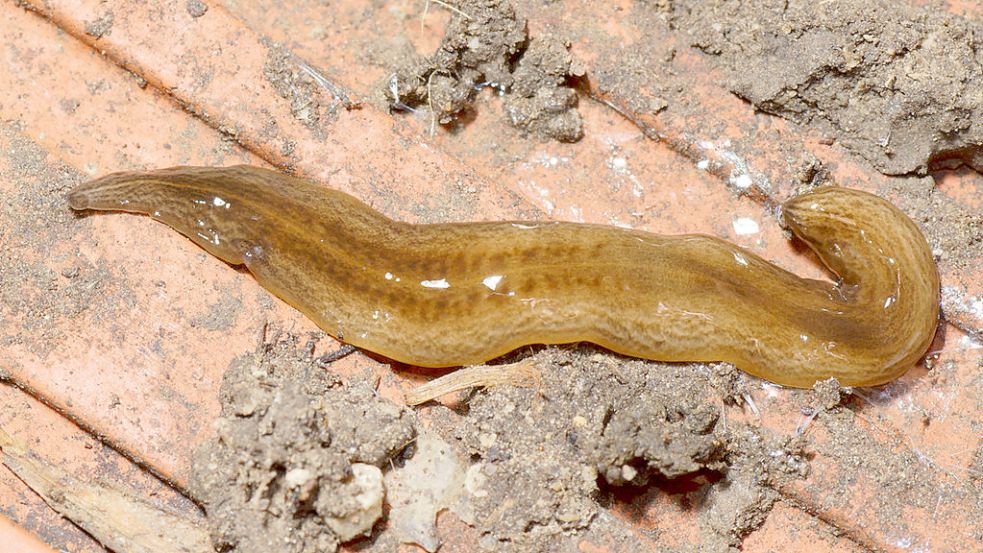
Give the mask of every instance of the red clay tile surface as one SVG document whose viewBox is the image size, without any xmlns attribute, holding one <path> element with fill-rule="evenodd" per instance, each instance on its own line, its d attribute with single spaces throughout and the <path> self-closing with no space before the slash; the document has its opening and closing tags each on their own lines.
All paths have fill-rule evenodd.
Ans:
<svg viewBox="0 0 983 553">
<path fill-rule="evenodd" d="M 50 547 L 22 527 L 17 525 L 6 517 L 0 516 L 0 543 L 4 543 L 4 550 L 9 553 L 31 553 L 54 552 L 55 550 Z"/>
<path fill-rule="evenodd" d="M 0 426 L 66 470 L 125 483 L 164 504 L 198 517 L 196 507 L 178 492 L 186 487 L 193 447 L 207 436 L 208 424 L 218 413 L 217 391 L 223 371 L 234 356 L 252 349 L 267 325 L 302 333 L 317 330 L 304 316 L 267 294 L 245 271 L 236 271 L 147 218 L 122 215 L 71 220 L 61 197 L 76 176 L 91 177 L 122 169 L 246 163 L 280 167 L 353 194 L 392 217 L 412 221 L 544 218 L 626 225 L 661 233 L 701 232 L 723 236 L 798 273 L 822 278 L 815 261 L 785 240 L 772 208 L 794 192 L 796 161 L 806 153 L 823 162 L 840 185 L 885 192 L 898 183 L 807 128 L 758 112 L 720 86 L 722 77 L 678 36 L 647 36 L 630 15 L 630 3 L 520 2 L 534 33 L 547 28 L 574 36 L 572 52 L 586 63 L 593 97 L 580 97 L 585 137 L 574 145 L 526 139 L 504 122 L 499 101 L 491 92 L 479 95 L 476 118 L 459 131 L 428 136 L 429 119 L 388 113 L 376 101 L 388 70 L 375 61 L 390 44 L 379 37 L 403 36 L 423 52 L 435 49 L 448 16 L 434 5 L 421 26 L 422 0 L 378 3 L 296 1 L 279 4 L 230 1 L 193 18 L 183 1 L 32 0 L 0 3 L 0 195 L 10 216 L 0 220 L 0 263 L 32 268 L 12 293 L 39 310 L 0 305 L 0 369 L 18 386 L 0 386 Z M 812 456 L 809 478 L 780 488 L 783 497 L 762 526 L 743 540 L 743 551 L 983 551 L 980 505 L 983 453 L 983 252 L 977 243 L 962 264 L 941 263 L 946 332 L 936 340 L 933 368 L 917 367 L 891 386 L 860 391 L 850 403 L 852 416 L 811 422 Z M 0 469 L 0 544 L 25 552 L 102 550 L 91 538 L 53 512 L 6 469 Z M 655 488 L 610 511 L 635 535 L 634 550 L 700 548 L 701 538 L 681 497 Z M 297 118 L 264 73 L 273 52 L 270 39 L 317 69 L 359 106 L 351 109 L 341 95 L 322 90 L 322 115 L 312 128 Z M 670 87 L 680 91 L 666 110 L 652 113 L 604 82 L 638 57 L 661 59 L 672 49 L 673 80 L 637 89 L 642 97 Z M 783 434 L 793 434 L 805 418 L 789 391 L 762 384 L 752 394 L 760 415 L 732 408 L 726 416 L 753 421 Z M 426 376 L 397 372 L 357 353 L 331 366 L 343 375 L 379 375 L 383 394 L 391 398 Z M 933 174 L 937 188 L 969 210 L 983 209 L 983 177 L 969 170 Z M 441 551 L 471 551 L 476 536 L 446 513 L 439 525 L 451 538 Z M 592 533 L 579 544 L 581 551 L 620 551 L 622 542 Z M 980 16 L 978 4 L 949 2 L 951 12 Z M 93 25 L 112 14 L 110 28 L 98 33 Z M 172 485 L 147 475 L 134 462 L 151 469 Z M 336 346 L 326 338 L 316 346 L 325 352 Z M 902 495 L 901 509 L 883 499 Z"/>
</svg>

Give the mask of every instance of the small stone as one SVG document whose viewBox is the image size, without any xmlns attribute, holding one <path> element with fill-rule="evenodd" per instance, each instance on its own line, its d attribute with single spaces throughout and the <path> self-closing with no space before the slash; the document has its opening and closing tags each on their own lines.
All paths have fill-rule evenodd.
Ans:
<svg viewBox="0 0 983 553">
<path fill-rule="evenodd" d="M 325 517 L 325 522 L 337 535 L 341 542 L 345 542 L 362 535 L 369 535 L 375 523 L 382 515 L 382 506 L 384 495 L 383 477 L 380 469 L 374 466 L 355 462 L 351 467 L 353 476 L 351 485 L 361 490 L 353 497 L 359 508 L 342 517 Z"/>
<path fill-rule="evenodd" d="M 207 5 L 200 0 L 188 0 L 186 4 L 186 9 L 189 15 L 194 18 L 198 18 L 202 16 L 206 13 L 208 9 Z"/>
<path fill-rule="evenodd" d="M 493 433 L 481 433 L 478 438 L 480 445 L 484 448 L 489 448 L 495 444 L 497 440 L 497 435 Z"/>
</svg>

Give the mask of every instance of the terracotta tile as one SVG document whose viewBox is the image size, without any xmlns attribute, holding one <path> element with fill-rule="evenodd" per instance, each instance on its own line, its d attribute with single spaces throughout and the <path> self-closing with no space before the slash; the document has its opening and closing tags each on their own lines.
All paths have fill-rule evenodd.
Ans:
<svg viewBox="0 0 983 553">
<path fill-rule="evenodd" d="M 192 517 L 200 516 L 198 509 L 184 497 L 84 431 L 53 410 L 22 391 L 8 385 L 0 385 L 0 427 L 14 438 L 26 444 L 37 457 L 83 478 L 100 479 L 128 487 L 157 504 Z M 59 550 L 77 553 L 102 553 L 105 549 L 83 531 L 48 507 L 46 503 L 4 466 L 0 465 L 0 538 L 1 550 L 7 553 L 12 544 L 18 543 L 4 523 L 15 523 L 29 529 L 47 544 Z M 36 544 L 32 547 L 29 540 L 23 540 L 21 551 L 49 551 Z"/>
<path fill-rule="evenodd" d="M 864 547 L 841 535 L 838 528 L 821 521 L 784 501 L 776 504 L 762 527 L 747 537 L 742 543 L 742 552 L 749 553 L 783 551 L 822 551 L 832 553 L 858 553 L 867 551 Z"/>
<path fill-rule="evenodd" d="M 35 141 L 45 149 L 89 177 L 120 169 L 142 167 L 164 161 L 170 163 L 263 164 L 262 160 L 215 134 L 214 130 L 176 107 L 169 96 L 140 80 L 137 76 L 114 64 L 104 56 L 62 32 L 45 19 L 25 10 L 8 6 L 3 9 L 5 39 L 16 43 L 3 54 L 4 70 L 0 77 L 6 93 L 1 104 L 6 120 L 22 122 Z"/>
<path fill-rule="evenodd" d="M 212 6 L 204 17 L 192 18 L 182 1 L 171 0 L 152 7 L 94 0 L 79 2 L 41 2 L 29 4 L 72 35 L 89 44 L 159 88 L 169 91 L 177 102 L 264 159 L 363 198 L 382 211 L 411 221 L 433 216 L 442 209 L 450 215 L 497 219 L 515 208 L 514 200 L 482 184 L 472 170 L 414 137 L 404 135 L 403 125 L 376 109 L 345 108 L 344 102 L 323 90 L 324 113 L 313 127 L 307 127 L 291 113 L 290 104 L 279 97 L 264 73 L 272 51 L 263 39 L 218 5 Z M 108 14 L 113 13 L 112 32 L 97 38 L 86 32 L 86 24 Z M 414 183 L 410 189 L 393 185 L 402 182 Z"/>
<path fill-rule="evenodd" d="M 10 553 L 53 553 L 54 550 L 13 522 L 0 514 L 0 543 L 4 543 L 4 551 Z"/>
<path fill-rule="evenodd" d="M 812 506 L 816 515 L 846 531 L 849 536 L 867 547 L 898 551 L 920 548 L 924 550 L 955 551 L 968 546 L 974 538 L 962 534 L 945 531 L 944 527 L 979 526 L 971 506 L 977 493 L 973 483 L 979 478 L 980 468 L 974 458 L 979 438 L 977 416 L 983 391 L 979 376 L 980 346 L 950 325 L 946 335 L 946 344 L 933 371 L 916 370 L 894 383 L 878 389 L 856 391 L 849 431 L 820 415 L 809 432 L 817 451 L 808 479 L 790 484 L 783 492 Z M 836 446 L 853 440 L 865 444 L 872 459 L 859 458 Z M 890 498 L 907 506 L 899 520 L 888 520 Z"/>
<path fill-rule="evenodd" d="M 983 18 L 983 5 L 972 0 L 945 0 L 939 4 L 948 11 L 968 17 L 978 19 Z M 937 5 L 928 0 L 914 0 L 911 4 L 933 7 Z"/>
<path fill-rule="evenodd" d="M 460 133 L 427 139 L 428 121 L 389 116 L 370 102 L 351 112 L 340 105 L 311 128 L 296 118 L 263 73 L 271 53 L 263 35 L 282 41 L 356 98 L 369 98 L 386 70 L 366 62 L 372 37 L 403 33 L 423 51 L 434 48 L 447 14 L 433 13 L 421 28 L 414 5 L 301 2 L 272 7 L 246 2 L 210 6 L 206 16 L 193 19 L 178 0 L 154 5 L 95 1 L 50 1 L 33 3 L 51 22 L 7 4 L 1 9 L 6 34 L 19 50 L 5 50 L 0 121 L 17 121 L 0 143 L 0 153 L 17 141 L 36 145 L 51 173 L 64 169 L 76 179 L 121 168 L 192 164 L 270 163 L 349 191 L 391 215 L 407 220 L 495 219 L 530 215 L 626 225 L 666 233 L 709 232 L 730 238 L 804 275 L 822 275 L 813 261 L 788 245 L 775 222 L 772 205 L 790 194 L 796 178 L 787 159 L 808 152 L 823 161 L 840 183 L 874 191 L 891 181 L 809 131 L 753 110 L 719 86 L 721 76 L 675 36 L 646 37 L 630 18 L 630 2 L 588 11 L 581 2 L 530 4 L 531 28 L 581 29 L 573 50 L 589 63 L 589 77 L 617 70 L 625 52 L 639 50 L 656 56 L 677 47 L 673 84 L 686 90 L 687 110 L 641 113 L 625 98 L 607 93 L 602 99 L 628 115 L 631 122 L 601 103 L 583 98 L 586 139 L 573 145 L 529 142 L 503 123 L 496 98 L 484 94 L 478 101 L 479 116 Z M 71 244 L 15 244 L 16 253 L 28 262 L 57 272 L 77 266 L 95 275 L 102 271 L 100 308 L 54 319 L 57 339 L 46 353 L 21 345 L 10 350 L 15 378 L 124 451 L 182 485 L 187 478 L 191 448 L 204 436 L 215 412 L 218 381 L 231 356 L 252 349 L 268 324 L 300 333 L 316 331 L 311 323 L 261 290 L 246 273 L 234 271 L 146 218 L 117 215 L 85 217 L 72 227 Z M 809 430 L 819 448 L 808 480 L 780 490 L 796 504 L 780 504 L 763 527 L 745 540 L 745 551 L 903 549 L 908 543 L 940 550 L 973 550 L 971 538 L 939 529 L 940 521 L 972 528 L 972 494 L 961 492 L 971 479 L 981 413 L 978 344 L 951 330 L 933 370 L 915 369 L 894 386 L 864 392 L 866 399 L 852 402 L 857 432 L 881 456 L 907 463 L 919 485 L 947 491 L 931 509 L 915 506 L 889 514 L 874 499 L 897 490 L 826 447 L 840 432 L 818 416 Z M 610 527 L 633 533 L 646 549 L 699 545 L 699 531 L 672 500 L 656 496 L 642 505 L 622 505 Z M 729 417 L 750 419 L 788 435 L 804 420 L 805 394 L 764 385 L 752 393 L 761 415 L 731 410 Z M 980 272 L 943 266 L 943 279 L 957 292 L 948 315 L 965 330 L 983 329 L 974 299 L 981 297 Z M 332 367 L 348 374 L 377 374 L 390 398 L 422 375 L 400 374 L 357 354 Z M 935 175 L 942 190 L 965 206 L 980 207 L 980 175 L 966 171 Z M 441 520 L 454 536 L 445 551 L 470 551 L 474 538 L 460 522 Z M 590 534 L 580 545 L 582 551 L 616 551 L 618 540 Z M 114 15 L 111 32 L 98 37 L 86 33 L 86 24 L 110 12 Z M 204 324 L 212 306 L 232 306 L 230 321 Z M 12 195 L 15 182 L 0 178 L 0 195 Z M 0 174 L 10 174 L 9 160 L 0 155 Z M 109 473 L 130 477 L 132 468 L 113 468 Z M 145 89 L 122 65 L 150 83 Z M 0 240 L 13 230 L 0 221 Z M 29 344 L 28 331 L 17 332 Z"/>
<path fill-rule="evenodd" d="M 0 83 L 15 101 L 3 101 L 3 120 L 18 121 L 21 128 L 7 127 L 0 151 L 29 147 L 44 153 L 45 175 L 23 177 L 35 183 L 52 175 L 76 174 L 75 180 L 116 169 L 157 164 L 262 162 L 233 145 L 153 91 L 140 89 L 135 79 L 34 14 L 7 5 L 4 9 L 5 31 L 17 40 L 21 55 L 6 51 L 5 63 L 11 70 L 0 71 Z M 217 413 L 217 403 L 213 401 L 219 375 L 206 376 L 189 359 L 173 373 L 170 364 L 155 362 L 158 340 L 166 349 L 180 341 L 165 339 L 175 330 L 173 321 L 147 326 L 137 310 L 122 314 L 89 312 L 76 320 L 51 321 L 59 336 L 40 349 L 33 347 L 38 340 L 21 323 L 20 344 L 7 349 L 17 360 L 11 370 L 17 379 L 32 386 L 42 396 L 137 457 L 156 460 L 152 464 L 165 475 L 173 473 L 173 440 L 188 440 L 188 436 L 176 436 L 172 428 L 197 420 L 188 410 Z M 133 217 L 136 226 L 96 217 L 80 220 L 74 228 L 89 228 L 74 240 L 50 244 L 16 241 L 9 247 L 27 263 L 56 273 L 78 267 L 84 280 L 104 269 L 130 275 L 133 280 L 108 282 L 101 294 L 121 300 L 134 293 L 163 310 L 176 309 L 167 299 L 198 283 L 195 264 L 214 262 L 193 249 L 178 264 L 156 261 L 180 259 L 173 250 L 154 248 L 155 240 L 174 244 L 163 230 Z M 99 240 L 119 242 L 129 253 L 112 260 L 102 257 Z M 241 276 L 216 269 L 218 281 L 209 283 L 215 291 L 229 289 Z M 4 178 L 0 186 L 9 198 L 25 183 Z M 6 176 L 18 173 L 10 157 L 0 155 L 0 168 Z M 182 316 L 186 323 L 208 305 L 195 301 Z M 254 343 L 255 329 L 239 330 L 239 343 Z M 127 351 L 112 346 L 126 333 L 135 349 Z M 78 100 L 78 108 L 68 115 L 60 107 L 66 98 Z M 59 277 L 58 285 L 70 290 L 72 279 Z M 211 341 L 198 336 L 198 349 Z M 194 440 L 198 430 L 182 428 Z M 109 410 L 116 396 L 121 408 Z M 197 375 L 201 378 L 176 377 L 172 375 Z M 204 385 L 208 393 L 196 391 Z"/>
</svg>

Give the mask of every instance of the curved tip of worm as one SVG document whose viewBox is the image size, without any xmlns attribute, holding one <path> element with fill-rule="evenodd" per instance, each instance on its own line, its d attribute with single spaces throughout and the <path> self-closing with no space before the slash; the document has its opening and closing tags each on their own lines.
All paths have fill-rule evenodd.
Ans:
<svg viewBox="0 0 983 553">
<path fill-rule="evenodd" d="M 117 173 L 84 182 L 78 185 L 67 194 L 66 198 L 71 209 L 78 211 L 92 209 L 100 207 L 95 204 L 99 202 L 100 195 L 104 190 L 108 184 L 112 184 L 114 180 L 121 173 Z"/>
<path fill-rule="evenodd" d="M 79 184 L 67 194 L 66 199 L 72 210 L 104 209 L 107 197 L 117 185 L 124 184 L 132 177 L 133 173 L 120 172 L 111 174 Z"/>
<path fill-rule="evenodd" d="M 798 235 L 797 229 L 801 226 L 799 225 L 803 208 L 803 195 L 799 195 L 791 198 L 780 205 L 778 211 L 779 220 L 782 227 Z"/>
<path fill-rule="evenodd" d="M 859 205 L 868 205 L 872 203 L 885 203 L 882 199 L 872 194 L 853 189 L 844 188 L 836 186 L 822 186 L 787 199 L 780 207 L 781 219 L 783 226 L 801 237 L 805 226 L 812 222 L 834 218 L 836 213 L 853 212 L 859 210 Z"/>
<path fill-rule="evenodd" d="M 89 195 L 83 190 L 76 188 L 67 195 L 67 201 L 71 209 L 78 211 L 88 209 L 90 205 Z"/>
</svg>

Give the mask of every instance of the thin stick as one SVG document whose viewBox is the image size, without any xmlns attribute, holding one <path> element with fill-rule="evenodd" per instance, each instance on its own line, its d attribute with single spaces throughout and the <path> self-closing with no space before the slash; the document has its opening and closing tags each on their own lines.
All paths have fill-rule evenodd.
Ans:
<svg viewBox="0 0 983 553">
<path fill-rule="evenodd" d="M 516 363 L 504 365 L 467 367 L 438 378 L 415 388 L 405 394 L 405 400 L 408 405 L 418 405 L 437 398 L 446 394 L 474 387 L 488 387 L 504 385 L 510 385 L 520 387 L 538 387 L 540 380 L 540 372 L 532 360 L 526 359 Z"/>
<path fill-rule="evenodd" d="M 429 12 L 430 4 L 431 1 L 447 9 L 460 15 L 466 19 L 471 20 L 471 16 L 458 8 L 440 0 L 427 0 L 423 11 L 421 15 L 420 24 L 420 31 L 423 32 L 426 18 Z"/>
<path fill-rule="evenodd" d="M 422 35 L 425 25 L 425 20 L 429 12 L 430 4 L 430 0 L 425 1 L 425 6 L 420 19 L 420 31 Z"/>
<path fill-rule="evenodd" d="M 472 18 L 470 15 L 460 9 L 441 0 L 427 0 L 427 5 L 431 1 L 443 7 L 460 15 L 466 19 L 471 20 Z"/>
<path fill-rule="evenodd" d="M 328 368 L 329 365 L 357 351 L 357 348 L 349 344 L 343 344 L 336 350 L 325 354 L 319 357 L 316 361 L 319 367 L 324 368 Z"/>
<path fill-rule="evenodd" d="M 427 90 L 428 104 L 431 115 L 431 122 L 429 134 L 431 138 L 435 136 L 435 131 L 437 119 L 437 116 L 434 110 L 432 88 L 432 80 L 437 71 L 433 71 L 428 75 L 427 84 Z"/>
<path fill-rule="evenodd" d="M 332 95 L 336 101 L 341 102 L 345 109 L 350 110 L 361 107 L 361 103 L 357 101 L 353 101 L 344 89 L 329 80 L 319 71 L 311 66 L 304 60 L 296 56 L 291 56 L 295 64 L 312 78 Z"/>
<path fill-rule="evenodd" d="M 40 460 L 21 442 L 0 429 L 0 461 L 57 512 L 85 530 L 101 544 L 112 550 L 131 553 L 181 552 L 192 553 L 208 553 L 214 551 L 206 528 L 200 525 L 201 520 L 163 509 L 138 496 L 132 491 L 119 486 L 71 474 L 50 463 Z"/>
</svg>

